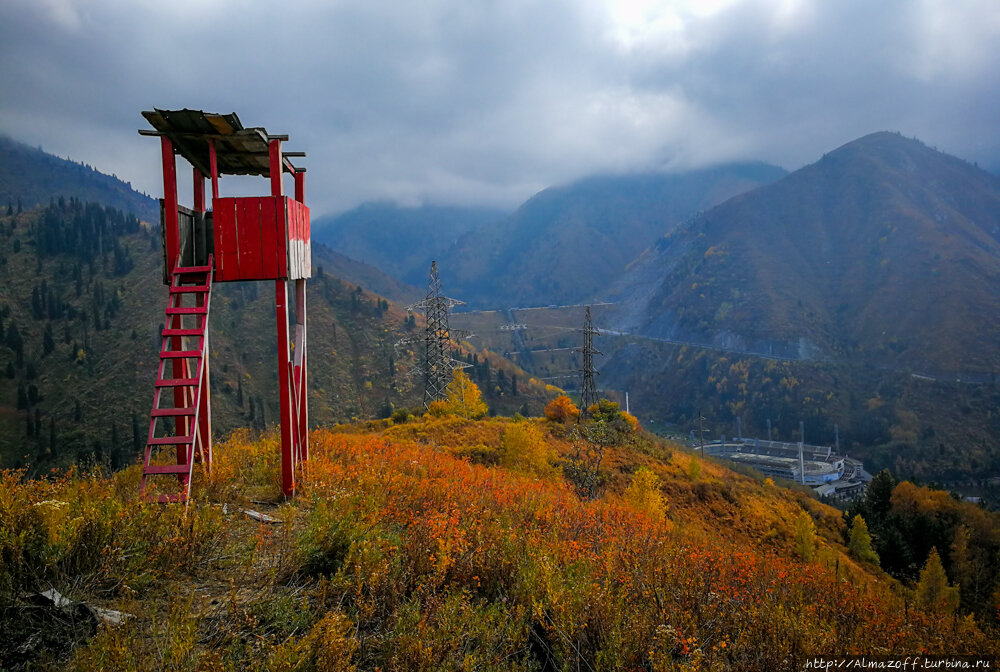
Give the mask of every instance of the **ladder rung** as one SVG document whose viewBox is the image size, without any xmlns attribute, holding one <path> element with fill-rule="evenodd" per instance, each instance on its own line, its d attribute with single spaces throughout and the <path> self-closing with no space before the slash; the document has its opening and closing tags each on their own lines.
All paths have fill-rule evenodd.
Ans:
<svg viewBox="0 0 1000 672">
<path fill-rule="evenodd" d="M 155 382 L 155 387 L 173 387 L 196 386 L 199 382 L 199 378 L 181 378 L 177 379 L 160 379 Z"/>
<path fill-rule="evenodd" d="M 163 474 L 186 474 L 191 472 L 191 465 L 187 464 L 175 464 L 171 465 L 150 465 L 144 468 L 144 474 L 148 475 Z"/>
<path fill-rule="evenodd" d="M 171 294 L 192 293 L 204 293 L 209 291 L 210 287 L 207 285 L 181 285 L 179 286 L 171 286 L 169 289 Z"/>
<path fill-rule="evenodd" d="M 194 435 L 187 435 L 185 436 L 171 436 L 152 438 L 147 441 L 147 445 L 182 445 L 191 444 L 194 439 Z"/>
<path fill-rule="evenodd" d="M 188 416 L 194 416 L 196 409 L 194 408 L 166 408 L 164 409 L 153 409 L 151 412 L 151 417 L 165 417 Z"/>
<path fill-rule="evenodd" d="M 210 266 L 204 266 L 182 267 L 174 267 L 174 274 L 183 274 L 206 273 L 214 269 Z"/>
<path fill-rule="evenodd" d="M 202 306 L 200 307 L 168 307 L 165 312 L 168 315 L 202 315 L 207 313 L 207 307 Z"/>
<path fill-rule="evenodd" d="M 166 328 L 162 330 L 162 336 L 167 337 L 190 336 L 202 336 L 204 332 L 202 329 L 176 329 Z"/>
<path fill-rule="evenodd" d="M 199 350 L 190 350 L 186 351 L 160 351 L 160 357 L 164 359 L 189 358 L 200 358 L 203 353 Z"/>
</svg>

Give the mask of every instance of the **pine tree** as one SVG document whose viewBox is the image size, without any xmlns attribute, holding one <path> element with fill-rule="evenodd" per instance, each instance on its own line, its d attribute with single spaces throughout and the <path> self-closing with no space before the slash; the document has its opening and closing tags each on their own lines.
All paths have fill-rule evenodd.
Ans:
<svg viewBox="0 0 1000 672">
<path fill-rule="evenodd" d="M 849 548 L 851 554 L 860 561 L 878 564 L 879 558 L 873 549 L 871 543 L 871 538 L 868 530 L 867 525 L 861 515 L 858 514 L 854 516 L 850 533 Z"/>
<path fill-rule="evenodd" d="M 953 582 L 959 590 L 962 605 L 971 610 L 976 603 L 980 587 L 980 577 L 974 569 L 969 549 L 970 533 L 968 526 L 961 524 L 956 530 L 952 544 L 950 557 L 951 563 L 951 573 Z"/>
<path fill-rule="evenodd" d="M 133 454 L 137 455 L 141 453 L 143 447 L 142 438 L 139 419 L 138 415 L 134 414 L 131 416 L 132 436 L 132 448 Z"/>
<path fill-rule="evenodd" d="M 924 567 L 921 571 L 915 590 L 915 598 L 918 605 L 930 611 L 943 615 L 951 615 L 957 607 L 959 602 L 959 591 L 957 587 L 950 587 L 936 547 L 932 547 L 930 554 Z"/>
<path fill-rule="evenodd" d="M 51 323 L 48 323 L 43 335 L 43 358 L 55 350 L 55 343 Z"/>
</svg>

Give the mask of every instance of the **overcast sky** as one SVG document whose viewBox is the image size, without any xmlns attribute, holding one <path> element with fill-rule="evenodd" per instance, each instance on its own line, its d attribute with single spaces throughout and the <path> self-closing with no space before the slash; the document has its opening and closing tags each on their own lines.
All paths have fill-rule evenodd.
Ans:
<svg viewBox="0 0 1000 672">
<path fill-rule="evenodd" d="M 984 166 L 1000 167 L 1000 0 L 389 0 L 288 0 L 283 3 L 242 0 L 2 0 L 0 8 L 0 133 L 113 173 L 154 196 L 162 195 L 157 142 L 137 135 L 143 109 L 185 107 L 238 114 L 244 124 L 291 135 L 287 149 L 307 151 L 307 200 L 316 215 L 339 211 L 368 200 L 512 207 L 542 188 L 599 172 L 679 170 L 733 160 L 762 159 L 794 170 L 849 140 L 876 130 L 895 130 Z"/>
</svg>

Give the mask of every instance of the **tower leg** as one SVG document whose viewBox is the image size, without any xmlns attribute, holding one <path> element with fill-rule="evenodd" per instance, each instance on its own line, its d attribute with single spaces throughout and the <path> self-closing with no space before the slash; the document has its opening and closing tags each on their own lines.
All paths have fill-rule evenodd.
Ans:
<svg viewBox="0 0 1000 672">
<path fill-rule="evenodd" d="M 304 464 L 309 458 L 308 435 L 307 348 L 306 313 L 306 279 L 297 279 L 296 284 L 296 312 L 294 367 L 294 376 L 296 401 L 298 438 L 297 443 L 297 462 Z"/>
<path fill-rule="evenodd" d="M 295 444 L 293 431 L 292 398 L 289 352 L 289 330 L 286 280 L 275 280 L 276 297 L 275 301 L 277 325 L 280 420 L 282 466 L 282 492 L 287 496 L 294 495 L 294 448 Z"/>
</svg>

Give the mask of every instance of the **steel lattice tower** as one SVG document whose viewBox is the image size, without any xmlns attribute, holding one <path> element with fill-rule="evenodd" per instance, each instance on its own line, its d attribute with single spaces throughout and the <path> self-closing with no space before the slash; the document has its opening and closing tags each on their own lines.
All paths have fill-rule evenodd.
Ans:
<svg viewBox="0 0 1000 672">
<path fill-rule="evenodd" d="M 579 370 L 583 376 L 581 391 L 581 403 L 583 412 L 598 401 L 597 396 L 594 376 L 598 373 L 594 366 L 593 355 L 598 354 L 603 355 L 604 353 L 594 348 L 593 337 L 600 333 L 593 327 L 590 306 L 586 306 L 585 319 L 583 330 L 583 346 L 575 350 L 583 354 L 582 368 Z"/>
<path fill-rule="evenodd" d="M 449 355 L 451 334 L 448 319 L 450 308 L 457 305 L 464 305 L 463 302 L 443 296 L 436 261 L 432 261 L 426 298 L 409 308 L 414 309 L 422 309 L 426 315 L 425 346 L 425 356 L 423 364 L 424 384 L 423 402 L 425 406 L 446 396 L 446 387 L 451 380 L 453 371 L 457 368 L 463 368 L 466 364 L 455 360 Z"/>
</svg>

